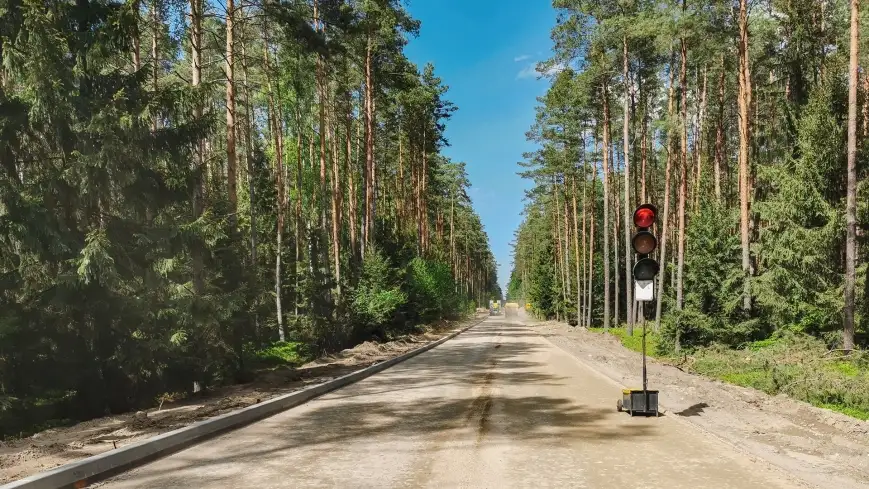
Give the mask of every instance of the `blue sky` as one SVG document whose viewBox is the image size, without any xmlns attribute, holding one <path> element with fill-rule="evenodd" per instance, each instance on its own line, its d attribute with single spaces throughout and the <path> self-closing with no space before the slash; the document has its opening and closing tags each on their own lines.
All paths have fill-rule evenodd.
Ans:
<svg viewBox="0 0 869 489">
<path fill-rule="evenodd" d="M 450 88 L 448 97 L 459 108 L 447 125 L 446 136 L 451 145 L 443 152 L 455 161 L 465 161 L 472 186 L 470 195 L 488 233 L 492 249 L 499 264 L 498 278 L 505 292 L 511 268 L 511 242 L 514 230 L 521 224 L 524 190 L 530 186 L 516 174 L 523 152 L 533 149 L 533 145 L 525 140 L 525 133 L 534 121 L 536 98 L 545 93 L 549 81 L 538 80 L 534 68 L 535 63 L 551 56 L 550 31 L 555 21 L 555 12 L 547 0 L 414 0 L 409 5 L 410 13 L 422 23 L 420 36 L 411 41 L 406 51 L 409 58 L 421 67 L 427 62 L 433 62 L 437 73 Z"/>
</svg>

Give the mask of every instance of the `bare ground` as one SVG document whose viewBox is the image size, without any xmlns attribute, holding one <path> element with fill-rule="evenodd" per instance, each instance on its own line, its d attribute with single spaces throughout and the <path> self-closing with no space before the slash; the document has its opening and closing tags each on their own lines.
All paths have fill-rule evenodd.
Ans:
<svg viewBox="0 0 869 489">
<path fill-rule="evenodd" d="M 281 368 L 261 372 L 252 383 L 219 388 L 201 398 L 170 403 L 144 411 L 95 419 L 64 428 L 50 429 L 22 439 L 0 443 L 0 483 L 5 483 L 120 447 L 238 409 L 275 397 L 328 381 L 397 356 L 443 337 L 458 329 L 479 321 L 487 316 L 479 312 L 475 318 L 465 321 L 447 321 L 427 327 L 425 333 L 405 336 L 397 340 L 383 343 L 365 342 L 352 348 L 316 360 L 297 368 Z"/>
<path fill-rule="evenodd" d="M 660 389 L 660 403 L 666 415 L 687 423 L 723 441 L 749 456 L 777 467 L 817 487 L 842 489 L 869 487 L 869 423 L 783 396 L 772 397 L 759 391 L 728 384 L 683 371 L 679 368 L 648 359 L 649 389 Z M 553 343 L 596 371 L 625 387 L 642 388 L 641 355 L 622 346 L 617 338 L 554 322 L 544 322 L 531 325 Z"/>
</svg>

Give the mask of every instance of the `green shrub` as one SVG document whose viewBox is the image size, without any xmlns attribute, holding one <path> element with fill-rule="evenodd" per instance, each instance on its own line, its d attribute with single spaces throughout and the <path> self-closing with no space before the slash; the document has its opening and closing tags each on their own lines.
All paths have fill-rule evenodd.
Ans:
<svg viewBox="0 0 869 489">
<path fill-rule="evenodd" d="M 364 257 L 359 283 L 352 294 L 351 308 L 355 322 L 363 328 L 364 334 L 369 335 L 380 329 L 384 329 L 393 319 L 395 314 L 407 301 L 407 296 L 397 284 L 396 272 L 389 261 L 380 250 L 373 250 Z"/>
<path fill-rule="evenodd" d="M 409 296 L 408 309 L 412 316 L 422 320 L 430 320 L 459 315 L 463 313 L 466 307 L 456 292 L 456 284 L 452 277 L 450 268 L 446 263 L 419 258 L 415 258 L 409 263 L 407 276 L 410 291 Z"/>
<path fill-rule="evenodd" d="M 304 343 L 298 342 L 276 342 L 269 346 L 255 352 L 254 355 L 257 363 L 263 366 L 277 366 L 282 365 L 297 366 L 305 363 L 311 357 L 308 347 Z"/>
</svg>

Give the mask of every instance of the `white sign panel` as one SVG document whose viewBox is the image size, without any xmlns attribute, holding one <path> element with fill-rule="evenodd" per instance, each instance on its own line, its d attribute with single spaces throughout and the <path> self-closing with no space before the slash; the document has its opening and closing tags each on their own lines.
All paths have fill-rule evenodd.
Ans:
<svg viewBox="0 0 869 489">
<path fill-rule="evenodd" d="M 648 302 L 654 300 L 654 280 L 635 280 L 635 291 L 634 295 L 637 302 Z"/>
</svg>

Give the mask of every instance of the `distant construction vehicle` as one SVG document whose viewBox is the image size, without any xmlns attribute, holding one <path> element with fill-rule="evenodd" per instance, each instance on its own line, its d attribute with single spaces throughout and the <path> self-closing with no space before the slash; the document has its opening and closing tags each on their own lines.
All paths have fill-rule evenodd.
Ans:
<svg viewBox="0 0 869 489">
<path fill-rule="evenodd" d="M 505 316 L 518 316 L 519 312 L 519 304 L 515 302 L 507 302 L 505 306 Z"/>
<path fill-rule="evenodd" d="M 500 315 L 501 313 L 501 301 L 499 300 L 490 300 L 489 303 L 489 311 L 490 315 Z"/>
</svg>

